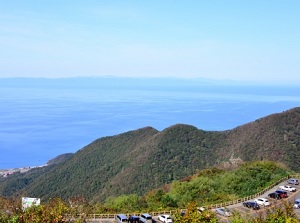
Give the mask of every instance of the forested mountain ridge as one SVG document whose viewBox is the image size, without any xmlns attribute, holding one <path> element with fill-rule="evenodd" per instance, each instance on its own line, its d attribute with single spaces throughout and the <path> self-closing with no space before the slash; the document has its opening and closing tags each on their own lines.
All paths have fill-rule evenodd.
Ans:
<svg viewBox="0 0 300 223">
<path fill-rule="evenodd" d="M 300 145 L 300 109 L 299 107 L 280 113 L 270 115 L 231 130 L 223 131 L 205 131 L 189 125 L 178 124 L 159 131 L 151 127 L 147 127 L 114 136 L 100 138 L 89 144 L 67 159 L 58 164 L 21 174 L 16 174 L 0 181 L 0 195 L 9 196 L 19 193 L 29 196 L 48 198 L 58 196 L 64 198 L 81 195 L 91 200 L 103 200 L 107 197 L 133 193 L 141 194 L 170 182 L 189 176 L 202 169 L 225 163 L 230 163 L 230 158 L 238 158 L 245 161 L 256 160 L 269 160 L 280 161 L 290 168 L 297 171 L 300 163 L 299 155 Z"/>
<path fill-rule="evenodd" d="M 230 131 L 226 140 L 230 153 L 238 154 L 240 158 L 246 161 L 267 159 L 268 160 L 279 161 L 285 164 L 290 168 L 296 171 L 299 171 L 300 157 L 300 108 L 298 107 L 278 114 L 273 114 L 236 128 Z"/>
<path fill-rule="evenodd" d="M 52 159 L 47 162 L 47 165 L 54 165 L 64 161 L 71 157 L 73 154 L 74 153 L 64 153 L 66 154 L 62 154 Z"/>
</svg>

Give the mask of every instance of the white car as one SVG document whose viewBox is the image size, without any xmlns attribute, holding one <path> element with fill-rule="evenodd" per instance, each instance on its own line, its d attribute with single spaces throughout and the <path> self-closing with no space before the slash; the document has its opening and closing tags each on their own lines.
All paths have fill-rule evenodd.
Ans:
<svg viewBox="0 0 300 223">
<path fill-rule="evenodd" d="M 159 216 L 158 215 L 158 220 L 159 220 L 164 223 L 172 223 L 173 222 L 170 216 L 168 215 L 164 214 Z"/>
<path fill-rule="evenodd" d="M 296 190 L 296 188 L 288 185 L 284 185 L 279 187 L 282 191 L 283 190 L 291 192 L 295 192 Z"/>
<path fill-rule="evenodd" d="M 256 198 L 254 201 L 258 204 L 264 206 L 269 206 L 270 204 L 269 200 L 266 198 Z"/>
<path fill-rule="evenodd" d="M 206 210 L 205 209 L 204 207 L 203 207 L 197 207 L 197 209 L 200 213 Z"/>
</svg>

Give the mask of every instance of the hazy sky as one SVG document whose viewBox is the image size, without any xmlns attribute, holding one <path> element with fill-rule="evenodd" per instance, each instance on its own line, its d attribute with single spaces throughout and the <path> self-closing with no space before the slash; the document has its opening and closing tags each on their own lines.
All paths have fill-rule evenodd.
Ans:
<svg viewBox="0 0 300 223">
<path fill-rule="evenodd" d="M 280 83 L 300 83 L 300 0 L 182 0 L 151 0 L 147 1 L 115 0 L 104 1 L 98 0 L 79 1 L 55 0 L 36 1 L 28 0 L 1 0 L 0 5 L 0 77 L 52 77 L 97 76 L 111 75 L 120 76 L 149 77 L 202 77 L 206 78 L 264 82 L 269 81 Z"/>
</svg>

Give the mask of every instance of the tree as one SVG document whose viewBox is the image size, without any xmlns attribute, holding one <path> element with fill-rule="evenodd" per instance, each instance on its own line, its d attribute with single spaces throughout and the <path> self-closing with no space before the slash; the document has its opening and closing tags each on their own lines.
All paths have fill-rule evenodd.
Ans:
<svg viewBox="0 0 300 223">
<path fill-rule="evenodd" d="M 174 219 L 174 222 L 177 223 L 217 223 L 218 221 L 215 214 L 212 212 L 208 210 L 205 210 L 201 212 L 198 209 L 195 202 L 192 202 L 188 204 L 186 212 L 182 213 L 177 213 Z"/>
</svg>

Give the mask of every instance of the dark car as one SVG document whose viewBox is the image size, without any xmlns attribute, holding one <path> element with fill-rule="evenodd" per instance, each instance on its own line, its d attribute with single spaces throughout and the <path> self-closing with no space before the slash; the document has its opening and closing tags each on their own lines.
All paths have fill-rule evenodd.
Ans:
<svg viewBox="0 0 300 223">
<path fill-rule="evenodd" d="M 275 192 L 271 192 L 273 193 L 268 194 L 268 197 L 275 199 L 281 199 L 282 198 L 280 194 Z"/>
<path fill-rule="evenodd" d="M 139 223 L 139 217 L 137 216 L 129 216 L 128 221 L 130 223 Z"/>
<path fill-rule="evenodd" d="M 281 198 L 287 198 L 288 196 L 286 191 L 282 190 L 277 190 L 274 192 L 280 194 Z"/>
<path fill-rule="evenodd" d="M 243 206 L 249 208 L 253 209 L 254 210 L 258 210 L 260 208 L 258 204 L 256 202 L 252 201 L 245 201 L 247 202 L 243 202 Z"/>
<path fill-rule="evenodd" d="M 152 223 L 153 221 L 152 220 L 152 216 L 151 215 L 147 213 L 142 213 L 144 214 L 141 214 L 139 221 L 139 222 L 144 223 Z"/>
</svg>

